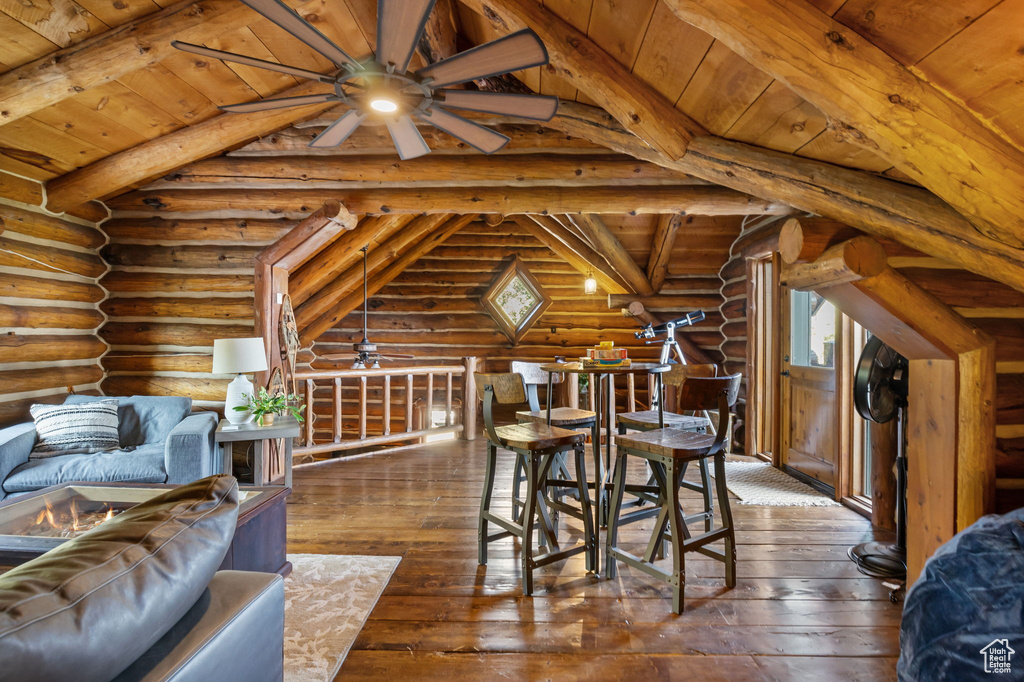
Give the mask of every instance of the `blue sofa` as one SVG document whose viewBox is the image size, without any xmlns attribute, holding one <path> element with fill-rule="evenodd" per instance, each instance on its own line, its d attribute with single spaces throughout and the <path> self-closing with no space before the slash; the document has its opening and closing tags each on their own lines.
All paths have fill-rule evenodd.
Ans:
<svg viewBox="0 0 1024 682">
<path fill-rule="evenodd" d="M 118 406 L 120 450 L 93 454 L 70 454 L 30 460 L 29 455 L 36 441 L 34 424 L 29 422 L 0 429 L 0 499 L 50 486 L 73 481 L 161 483 L 184 484 L 222 472 L 222 464 L 213 438 L 218 419 L 214 412 L 191 414 L 191 399 L 185 397 L 117 396 Z M 115 397 L 69 395 L 64 404 L 96 401 Z"/>
</svg>

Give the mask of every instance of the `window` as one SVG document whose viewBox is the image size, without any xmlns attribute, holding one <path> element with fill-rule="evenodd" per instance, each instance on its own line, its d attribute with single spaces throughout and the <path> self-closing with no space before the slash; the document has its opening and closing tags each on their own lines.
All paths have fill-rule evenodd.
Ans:
<svg viewBox="0 0 1024 682">
<path fill-rule="evenodd" d="M 494 281 L 482 299 L 482 304 L 501 329 L 514 344 L 518 342 L 551 304 L 550 298 L 546 295 L 538 282 L 518 258 L 515 258 Z"/>
<path fill-rule="evenodd" d="M 832 369 L 835 365 L 836 311 L 832 304 L 815 292 L 791 291 L 791 364 L 797 366 L 827 368 Z"/>
</svg>

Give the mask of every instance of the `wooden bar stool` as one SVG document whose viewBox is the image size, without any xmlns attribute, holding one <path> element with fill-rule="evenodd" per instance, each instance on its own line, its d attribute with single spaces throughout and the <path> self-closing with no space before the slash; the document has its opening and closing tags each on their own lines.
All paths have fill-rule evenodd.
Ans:
<svg viewBox="0 0 1024 682">
<path fill-rule="evenodd" d="M 573 430 L 588 428 L 591 432 L 592 443 L 598 444 L 593 446 L 595 471 L 600 471 L 599 461 L 599 437 L 595 412 L 571 407 L 552 407 L 549 414 L 547 409 L 541 409 L 538 394 L 538 386 L 548 384 L 549 377 L 547 371 L 541 369 L 541 363 L 514 361 L 510 363 L 511 372 L 522 375 L 527 389 L 529 410 L 515 412 L 519 423 L 547 424 L 558 427 Z M 566 488 L 575 485 L 568 469 L 568 463 L 563 455 L 558 456 L 552 467 L 553 495 L 556 500 L 561 501 L 562 493 Z M 523 504 L 521 493 L 521 485 L 526 479 L 524 458 L 517 457 L 513 481 L 513 506 L 518 522 Z M 562 376 L 557 374 L 550 378 L 552 384 L 562 383 Z"/>
<path fill-rule="evenodd" d="M 492 408 L 495 401 L 500 404 L 520 404 L 527 401 L 527 390 L 522 376 L 514 373 L 500 374 L 476 373 L 478 392 L 482 399 L 485 430 L 488 437 L 486 471 L 479 516 L 479 564 L 487 564 L 487 543 L 507 537 L 518 537 L 521 542 L 523 594 L 529 596 L 533 590 L 533 569 L 585 552 L 587 571 L 596 571 L 598 564 L 598 547 L 593 524 L 593 517 L 586 485 L 584 434 L 544 424 L 529 423 L 495 427 Z M 549 472 L 556 457 L 567 452 L 573 452 L 577 487 L 584 526 L 584 542 L 568 549 L 560 549 L 544 493 Z M 527 490 L 519 520 L 502 518 L 491 511 L 498 448 L 510 450 L 525 463 Z M 534 556 L 534 524 L 539 524 L 540 534 L 545 538 L 548 552 L 538 558 Z M 488 531 L 488 523 L 493 523 L 505 530 L 492 534 Z"/>
<path fill-rule="evenodd" d="M 666 427 L 704 433 L 711 424 L 710 420 L 706 415 L 706 411 L 699 411 L 679 404 L 680 390 L 687 379 L 695 377 L 717 377 L 718 367 L 712 364 L 688 365 L 677 364 L 672 366 L 663 376 L 665 399 L 673 395 L 676 399 L 675 412 L 664 411 L 664 426 L 659 425 L 658 410 L 637 411 L 620 414 L 617 419 L 618 433 L 623 436 L 629 430 L 648 431 Z M 713 497 L 711 493 L 708 464 L 706 459 L 702 459 L 698 462 L 702 480 L 700 484 L 683 481 L 682 487 L 704 494 L 704 510 L 705 530 L 710 530 L 713 522 Z M 645 489 L 627 485 L 627 493 L 636 493 L 636 502 L 627 503 L 632 507 L 655 501 L 648 490 L 657 485 L 653 471 Z M 683 463 L 683 476 L 685 476 L 686 463 Z"/>
<path fill-rule="evenodd" d="M 728 428 L 720 428 L 717 435 L 701 434 L 674 428 L 665 428 L 617 437 L 617 456 L 607 537 L 606 574 L 610 579 L 616 576 L 616 561 L 620 561 L 670 584 L 673 590 L 673 613 L 682 613 L 685 582 L 685 552 L 695 551 L 725 563 L 726 586 L 735 587 L 735 537 L 725 478 L 725 444 Z M 639 519 L 638 514 L 649 519 L 651 510 L 644 510 L 620 517 L 626 484 L 628 455 L 640 457 L 650 463 L 659 487 L 659 510 L 651 537 L 642 557 L 626 552 L 617 546 L 618 527 Z M 721 526 L 693 537 L 687 527 L 679 495 L 686 463 L 705 460 L 713 457 L 715 489 L 719 503 Z M 717 378 L 691 378 L 680 387 L 678 404 L 699 410 L 718 409 L 720 415 L 728 415 L 738 396 L 741 374 Z M 655 565 L 653 561 L 667 539 L 672 545 L 672 571 L 667 571 Z M 724 553 L 706 545 L 724 539 Z"/>
</svg>

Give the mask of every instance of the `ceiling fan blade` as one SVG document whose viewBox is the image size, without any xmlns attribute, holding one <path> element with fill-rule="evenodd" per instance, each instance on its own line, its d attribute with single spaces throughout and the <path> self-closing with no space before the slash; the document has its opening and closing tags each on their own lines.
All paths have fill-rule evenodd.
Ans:
<svg viewBox="0 0 1024 682">
<path fill-rule="evenodd" d="M 551 96 L 460 90 L 443 90 L 445 97 L 443 105 L 459 109 L 512 116 L 541 121 L 550 121 L 557 111 L 559 101 L 557 97 Z"/>
<path fill-rule="evenodd" d="M 378 0 L 377 52 L 376 58 L 379 64 L 386 66 L 393 63 L 396 73 L 405 73 L 436 0 Z"/>
<path fill-rule="evenodd" d="M 357 66 L 358 62 L 309 23 L 299 14 L 279 0 L 242 0 L 243 3 L 322 55 L 339 66 Z"/>
<path fill-rule="evenodd" d="M 320 94 L 261 100 L 251 102 L 220 106 L 218 108 L 224 111 L 236 113 L 249 113 L 319 103 L 323 103 L 342 100 L 333 93 Z"/>
<path fill-rule="evenodd" d="M 415 124 L 409 116 L 405 115 L 393 120 L 389 120 L 386 125 L 401 159 L 405 160 L 415 158 L 430 153 L 430 149 L 417 129 Z"/>
<path fill-rule="evenodd" d="M 334 82 L 329 76 L 305 69 L 271 62 L 229 52 L 214 49 L 179 41 L 172 41 L 171 45 L 180 50 L 199 55 L 273 71 L 324 82 Z"/>
<path fill-rule="evenodd" d="M 351 110 L 330 125 L 309 143 L 309 147 L 323 148 L 334 147 L 341 144 L 356 130 L 367 116 L 357 110 Z"/>
<path fill-rule="evenodd" d="M 541 65 L 549 63 L 548 54 L 543 43 L 532 29 L 525 29 L 453 56 L 424 68 L 416 73 L 421 78 L 432 78 L 431 87 L 436 88 Z"/>
<path fill-rule="evenodd" d="M 436 107 L 431 107 L 427 111 L 416 115 L 421 119 L 433 125 L 443 131 L 463 141 L 484 153 L 491 154 L 501 149 L 510 141 L 509 137 L 494 131 L 488 128 Z"/>
<path fill-rule="evenodd" d="M 337 361 L 341 361 L 350 360 L 358 357 L 354 354 L 348 353 L 350 354 L 326 354 L 318 356 L 317 360 Z"/>
<path fill-rule="evenodd" d="M 417 356 L 410 354 L 404 354 L 389 353 L 385 354 L 380 354 L 381 359 L 413 359 Z"/>
</svg>

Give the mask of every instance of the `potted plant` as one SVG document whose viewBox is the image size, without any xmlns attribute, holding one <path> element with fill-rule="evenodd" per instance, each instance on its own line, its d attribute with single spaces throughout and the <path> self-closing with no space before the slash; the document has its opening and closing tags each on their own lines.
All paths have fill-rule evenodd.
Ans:
<svg viewBox="0 0 1024 682">
<path fill-rule="evenodd" d="M 255 396 L 244 394 L 243 398 L 247 400 L 246 404 L 234 407 L 235 411 L 250 411 L 259 426 L 268 426 L 273 423 L 275 415 L 289 413 L 299 422 L 303 421 L 302 411 L 305 406 L 301 405 L 296 406 L 299 400 L 298 396 L 281 393 L 270 394 L 265 387 L 260 387 Z"/>
</svg>

